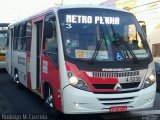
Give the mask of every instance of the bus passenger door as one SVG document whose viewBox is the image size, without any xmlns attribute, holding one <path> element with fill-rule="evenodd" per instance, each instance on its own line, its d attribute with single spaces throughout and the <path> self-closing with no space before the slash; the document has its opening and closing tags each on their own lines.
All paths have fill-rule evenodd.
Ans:
<svg viewBox="0 0 160 120">
<path fill-rule="evenodd" d="M 40 75 L 40 53 L 41 49 L 42 33 L 43 21 L 43 17 L 40 19 L 39 17 L 38 20 L 34 20 L 32 24 L 32 33 L 31 48 L 31 55 L 30 66 L 31 82 L 31 88 L 34 89 L 38 89 L 39 86 L 40 88 L 40 78 L 41 80 Z"/>
</svg>

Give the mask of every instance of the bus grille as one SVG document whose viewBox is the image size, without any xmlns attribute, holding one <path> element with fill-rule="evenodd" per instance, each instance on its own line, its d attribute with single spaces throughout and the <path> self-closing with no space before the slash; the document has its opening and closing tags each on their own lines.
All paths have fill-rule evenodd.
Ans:
<svg viewBox="0 0 160 120">
<path fill-rule="evenodd" d="M 119 97 L 111 98 L 98 98 L 99 102 L 103 105 L 104 105 L 104 108 L 101 109 L 107 109 L 111 107 L 112 106 L 118 106 L 116 105 L 120 106 L 124 105 L 122 106 L 126 105 L 130 107 L 134 107 L 132 106 L 130 106 L 135 100 L 137 96 L 134 96 L 130 97 L 125 97 L 117 98 Z"/>
<path fill-rule="evenodd" d="M 139 85 L 142 83 L 138 81 L 134 82 L 126 82 L 123 80 L 128 78 L 126 77 L 141 76 L 141 79 L 144 74 L 145 76 L 146 70 L 137 70 L 135 71 L 115 71 L 99 72 L 86 72 L 89 77 L 98 78 L 103 78 L 103 79 L 107 78 L 108 82 L 110 78 L 114 78 L 118 79 L 118 83 L 119 83 L 122 89 L 122 91 L 138 90 L 139 89 Z M 100 81 L 100 79 L 98 84 L 98 82 L 94 83 L 92 83 L 93 88 L 99 90 L 114 90 L 117 83 L 104 83 L 103 81 L 103 85 Z"/>
<path fill-rule="evenodd" d="M 127 71 L 123 72 L 94 72 L 92 73 L 92 77 L 108 77 L 106 78 L 115 77 L 123 77 L 134 76 L 138 76 L 140 74 L 139 71 Z"/>
<path fill-rule="evenodd" d="M 92 84 L 95 89 L 114 89 L 114 88 L 116 84 Z M 121 83 L 119 84 L 123 87 L 121 88 L 124 89 L 135 88 L 139 86 L 140 82 L 135 82 L 133 83 Z"/>
</svg>

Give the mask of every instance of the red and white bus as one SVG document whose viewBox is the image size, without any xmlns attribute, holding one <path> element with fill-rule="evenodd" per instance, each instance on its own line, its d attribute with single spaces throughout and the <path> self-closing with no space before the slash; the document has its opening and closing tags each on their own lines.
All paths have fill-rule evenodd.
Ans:
<svg viewBox="0 0 160 120">
<path fill-rule="evenodd" d="M 32 16 L 26 19 L 13 24 L 9 25 L 9 37 L 7 55 L 7 70 L 9 74 L 13 76 L 16 83 L 21 83 L 29 89 L 42 97 L 50 107 L 66 114 L 81 114 L 96 113 L 121 112 L 151 108 L 154 102 L 156 90 L 155 66 L 152 57 L 145 35 L 135 17 L 127 11 L 99 6 L 88 5 L 78 6 L 80 5 L 62 6 L 54 7 Z"/>
</svg>

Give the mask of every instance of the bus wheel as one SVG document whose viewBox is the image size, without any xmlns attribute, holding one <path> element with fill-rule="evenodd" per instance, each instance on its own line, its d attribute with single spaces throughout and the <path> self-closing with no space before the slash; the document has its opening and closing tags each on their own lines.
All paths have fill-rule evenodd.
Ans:
<svg viewBox="0 0 160 120">
<path fill-rule="evenodd" d="M 46 93 L 47 95 L 45 101 L 45 102 L 47 105 L 48 106 L 53 109 L 55 106 L 54 105 L 53 92 L 50 86 L 48 89 L 48 93 Z M 47 92 L 47 91 L 46 90 L 46 92 Z"/>
<path fill-rule="evenodd" d="M 157 84 L 157 91 L 159 91 L 160 93 L 160 74 L 157 74 L 156 78 L 157 76 L 157 82 L 156 80 Z"/>
<path fill-rule="evenodd" d="M 15 73 L 14 78 L 14 82 L 18 84 L 19 84 L 19 78 L 18 73 Z"/>
<path fill-rule="evenodd" d="M 53 98 L 54 94 L 54 93 L 50 85 L 47 85 L 49 86 L 45 88 L 45 100 L 44 98 L 45 102 L 45 105 L 50 108 L 51 113 L 53 113 L 59 116 L 60 115 L 64 115 L 59 111 L 57 110 L 55 106 L 54 97 Z"/>
</svg>

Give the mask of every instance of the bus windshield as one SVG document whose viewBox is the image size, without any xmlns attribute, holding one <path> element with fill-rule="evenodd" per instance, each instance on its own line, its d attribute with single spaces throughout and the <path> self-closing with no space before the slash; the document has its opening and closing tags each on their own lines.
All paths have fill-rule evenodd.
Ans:
<svg viewBox="0 0 160 120">
<path fill-rule="evenodd" d="M 7 41 L 7 33 L 0 33 L 0 50 L 3 50 L 5 48 Z"/>
<path fill-rule="evenodd" d="M 116 61 L 123 62 L 131 60 L 139 60 L 148 58 L 150 56 L 150 52 L 149 47 L 142 31 L 138 23 L 133 15 L 129 13 L 120 11 L 105 9 L 99 9 L 87 8 L 79 9 L 81 8 L 76 8 L 74 9 L 67 9 L 59 10 L 58 14 L 59 16 L 60 24 L 61 28 L 62 38 L 65 54 L 69 57 L 73 59 L 87 60 L 92 61 Z"/>
<path fill-rule="evenodd" d="M 0 23 L 0 51 L 2 52 L 4 49 L 7 43 L 7 32 L 9 23 Z"/>
</svg>

